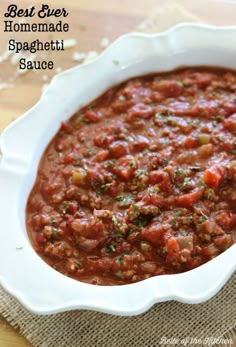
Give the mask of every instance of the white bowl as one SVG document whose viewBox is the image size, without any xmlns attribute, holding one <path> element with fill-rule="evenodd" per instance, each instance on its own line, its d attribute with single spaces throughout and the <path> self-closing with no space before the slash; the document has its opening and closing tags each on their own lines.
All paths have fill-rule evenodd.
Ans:
<svg viewBox="0 0 236 347">
<path fill-rule="evenodd" d="M 200 303 L 212 297 L 224 284 L 236 268 L 236 245 L 211 261 L 193 270 L 181 274 L 156 276 L 138 283 L 120 286 L 95 286 L 77 281 L 61 274 L 46 264 L 33 250 L 26 232 L 25 219 L 25 208 L 28 196 L 34 182 L 40 158 L 47 144 L 59 128 L 61 121 L 69 118 L 74 112 L 88 103 L 113 85 L 137 75 L 170 70 L 182 66 L 206 65 L 236 68 L 236 27 L 216 27 L 199 25 L 181 24 L 162 34 L 150 35 L 135 33 L 125 35 L 118 39 L 102 54 L 94 62 L 71 69 L 62 73 L 55 78 L 38 103 L 22 117 L 7 128 L 0 138 L 0 148 L 2 153 L 0 164 L 0 281 L 1 285 L 30 311 L 37 314 L 49 314 L 74 309 L 88 309 L 120 315 L 134 315 L 145 311 L 155 303 L 170 300 L 175 300 L 187 303 Z"/>
</svg>

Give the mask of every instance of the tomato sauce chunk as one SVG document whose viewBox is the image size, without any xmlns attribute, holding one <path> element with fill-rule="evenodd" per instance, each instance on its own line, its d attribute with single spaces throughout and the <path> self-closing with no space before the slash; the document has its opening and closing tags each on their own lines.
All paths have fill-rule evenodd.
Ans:
<svg viewBox="0 0 236 347">
<path fill-rule="evenodd" d="M 236 72 L 198 67 L 134 78 L 114 87 L 93 102 L 77 112 L 66 122 L 62 123 L 59 130 L 47 147 L 40 161 L 36 180 L 28 199 L 26 210 L 26 221 L 28 233 L 35 251 L 52 267 L 63 274 L 77 280 L 97 285 L 119 285 L 137 282 L 157 275 L 181 273 L 196 268 L 217 256 L 233 245 L 236 239 Z"/>
</svg>

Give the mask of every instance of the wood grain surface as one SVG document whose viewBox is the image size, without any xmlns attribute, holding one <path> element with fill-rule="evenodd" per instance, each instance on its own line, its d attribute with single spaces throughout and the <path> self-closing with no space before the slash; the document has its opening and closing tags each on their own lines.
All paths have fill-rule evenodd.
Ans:
<svg viewBox="0 0 236 347">
<path fill-rule="evenodd" d="M 49 52 L 38 54 L 36 59 L 54 60 L 54 72 L 36 71 L 19 76 L 16 65 L 12 65 L 9 59 L 0 64 L 0 131 L 31 107 L 39 99 L 44 84 L 48 83 L 57 70 L 70 68 L 76 64 L 72 59 L 73 52 L 87 52 L 92 50 L 103 51 L 100 44 L 102 37 L 107 37 L 111 42 L 120 35 L 133 30 L 147 18 L 151 18 L 145 22 L 145 30 L 149 31 L 153 24 L 153 17 L 158 30 L 165 29 L 174 24 L 186 20 L 195 22 L 199 21 L 207 23 L 226 25 L 236 24 L 236 5 L 231 1 L 180 0 L 173 1 L 151 0 L 62 0 L 48 0 L 43 2 L 53 8 L 65 7 L 69 13 L 68 20 L 70 27 L 69 33 L 48 35 L 48 33 L 37 34 L 33 33 L 3 33 L 3 27 L 4 13 L 12 1 L 6 0 L 1 0 L 0 5 L 0 54 L 5 51 L 8 41 L 12 38 L 23 41 L 32 41 L 36 39 L 46 40 L 53 39 L 67 39 L 74 38 L 78 41 L 76 46 L 63 52 Z M 31 345 L 0 316 L 0 347 L 25 347 Z M 32 1 L 26 0 L 15 1 L 19 7 L 24 8 L 30 5 L 34 5 L 39 8 L 42 1 L 36 0 Z M 6 83 L 9 88 L 3 88 Z"/>
</svg>

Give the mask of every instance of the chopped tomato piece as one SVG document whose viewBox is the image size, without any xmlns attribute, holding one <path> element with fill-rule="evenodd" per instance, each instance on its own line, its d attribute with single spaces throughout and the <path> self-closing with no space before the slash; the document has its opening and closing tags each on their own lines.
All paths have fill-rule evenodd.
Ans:
<svg viewBox="0 0 236 347">
<path fill-rule="evenodd" d="M 197 73 L 195 74 L 194 75 L 195 79 L 196 77 L 197 85 L 200 87 L 205 87 L 211 84 L 212 80 L 213 80 L 213 76 L 211 74 L 207 73 Z"/>
<path fill-rule="evenodd" d="M 172 238 L 168 238 L 166 244 L 167 249 L 167 253 L 175 253 L 180 251 L 180 246 L 176 238 L 174 237 L 170 237 Z"/>
<path fill-rule="evenodd" d="M 65 155 L 64 160 L 65 163 L 68 164 L 73 162 L 75 158 L 75 153 L 72 151 L 70 152 L 69 153 Z"/>
<path fill-rule="evenodd" d="M 217 223 L 225 230 L 229 230 L 235 226 L 236 224 L 236 213 L 231 213 L 227 211 L 223 211 L 218 213 L 217 213 L 215 218 Z"/>
<path fill-rule="evenodd" d="M 73 128 L 71 124 L 68 123 L 70 122 L 62 122 L 61 125 L 61 129 L 65 130 L 67 133 L 72 133 L 73 132 Z"/>
<path fill-rule="evenodd" d="M 186 194 L 183 195 L 176 198 L 176 202 L 178 206 L 185 207 L 190 207 L 197 203 L 202 195 L 204 189 L 203 188 L 199 188 L 201 189 L 196 190 L 193 192 Z"/>
<path fill-rule="evenodd" d="M 111 155 L 112 156 L 116 158 L 122 157 L 123 156 L 129 153 L 129 150 L 128 143 L 124 141 L 115 141 L 109 146 L 109 150 Z"/>
<path fill-rule="evenodd" d="M 162 181 L 163 177 L 163 171 L 161 170 L 153 170 L 155 171 L 151 171 L 149 174 L 149 182 L 152 184 L 160 183 Z"/>
<path fill-rule="evenodd" d="M 181 81 L 171 80 L 162 80 L 160 81 L 155 81 L 154 84 L 154 89 L 159 91 L 163 93 L 164 95 L 169 97 L 172 96 L 172 97 L 180 95 L 184 87 L 182 82 Z"/>
<path fill-rule="evenodd" d="M 180 235 L 177 239 L 177 241 L 181 250 L 184 249 L 186 249 L 190 251 L 190 252 L 192 251 L 194 246 L 193 243 L 193 235 L 189 234 L 191 235 L 181 236 Z"/>
<path fill-rule="evenodd" d="M 134 159 L 134 157 L 130 155 L 128 155 L 118 160 L 117 161 L 115 165 L 112 169 L 116 175 L 118 175 L 119 178 L 123 180 L 127 180 L 133 177 L 135 171 L 138 167 L 138 163 L 137 159 Z"/>
<path fill-rule="evenodd" d="M 153 223 L 142 231 L 141 236 L 142 238 L 151 242 L 155 244 L 157 244 L 161 242 L 165 229 L 160 223 Z"/>
<path fill-rule="evenodd" d="M 141 151 L 143 150 L 149 146 L 149 140 L 145 137 L 141 135 L 139 135 L 135 137 L 134 147 L 136 151 L 137 150 Z"/>
<path fill-rule="evenodd" d="M 47 240 L 45 236 L 42 232 L 40 232 L 36 234 L 36 241 L 40 244 L 42 244 L 46 242 Z"/>
<path fill-rule="evenodd" d="M 128 112 L 127 121 L 131 121 L 135 119 L 136 118 L 142 118 L 146 119 L 152 117 L 155 113 L 155 111 L 153 107 L 149 105 L 147 105 L 143 103 L 136 103 Z"/>
<path fill-rule="evenodd" d="M 156 91 L 153 91 L 150 96 L 151 100 L 154 102 L 160 102 L 162 101 L 164 97 L 163 96 L 160 92 Z"/>
<path fill-rule="evenodd" d="M 213 257 L 214 257 L 219 254 L 219 249 L 213 244 L 209 244 L 208 246 L 204 246 L 202 249 L 202 254 L 205 256 L 209 257 L 211 259 Z"/>
<path fill-rule="evenodd" d="M 93 159 L 93 161 L 98 162 L 102 162 L 108 159 L 109 155 L 109 154 L 108 150 L 102 150 L 98 152 Z"/>
<path fill-rule="evenodd" d="M 234 243 L 233 236 L 230 234 L 223 234 L 225 235 L 218 236 L 214 238 L 214 245 L 220 249 L 221 251 L 225 251 L 227 249 Z"/>
<path fill-rule="evenodd" d="M 100 134 L 94 137 L 94 141 L 93 139 L 95 145 L 99 147 L 105 147 L 105 148 L 111 143 L 114 141 L 114 136 L 106 134 L 107 133 L 104 133 Z"/>
<path fill-rule="evenodd" d="M 212 188 L 213 188 L 217 189 L 223 179 L 225 172 L 225 168 L 222 167 L 218 165 L 215 165 L 210 168 L 206 170 L 205 170 L 203 178 L 205 184 Z"/>
<path fill-rule="evenodd" d="M 101 115 L 97 112 L 91 110 L 87 110 L 86 112 L 85 110 L 84 118 L 88 120 L 90 122 L 94 123 L 98 122 L 101 118 Z"/>
<path fill-rule="evenodd" d="M 234 133 L 236 132 L 236 113 L 235 113 L 232 115 L 226 119 L 225 118 L 224 124 L 224 128 Z"/>
<path fill-rule="evenodd" d="M 198 139 L 194 138 L 190 136 L 188 136 L 184 141 L 184 147 L 188 149 L 197 147 L 198 145 Z"/>
</svg>

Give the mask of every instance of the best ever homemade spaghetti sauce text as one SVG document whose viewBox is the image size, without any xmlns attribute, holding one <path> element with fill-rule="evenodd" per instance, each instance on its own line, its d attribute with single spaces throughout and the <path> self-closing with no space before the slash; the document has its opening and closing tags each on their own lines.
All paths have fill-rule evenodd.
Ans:
<svg viewBox="0 0 236 347">
<path fill-rule="evenodd" d="M 28 232 L 37 253 L 51 266 L 62 273 L 78 280 L 94 284 L 105 285 L 125 284 L 140 281 L 155 275 L 179 273 L 195 268 L 217 256 L 235 243 L 236 233 L 236 72 L 206 68 L 192 68 L 167 73 L 134 78 L 111 89 L 88 106 L 79 111 L 67 122 L 62 124 L 60 129 L 47 148 L 41 160 L 36 181 L 28 200 L 26 215 Z"/>
</svg>

